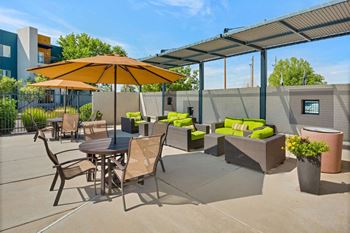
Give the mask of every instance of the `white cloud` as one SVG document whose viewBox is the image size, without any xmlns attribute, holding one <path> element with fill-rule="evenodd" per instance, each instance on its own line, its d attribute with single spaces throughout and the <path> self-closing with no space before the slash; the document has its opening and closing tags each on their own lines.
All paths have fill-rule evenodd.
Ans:
<svg viewBox="0 0 350 233">
<path fill-rule="evenodd" d="M 343 83 L 350 83 L 350 60 L 349 60 L 338 63 L 332 64 L 326 64 L 318 65 L 314 67 L 315 72 L 324 76 L 326 81 L 330 84 Z"/>
<path fill-rule="evenodd" d="M 198 15 L 207 15 L 211 14 L 211 9 L 210 4 L 209 4 L 204 0 L 149 0 L 149 3 L 158 7 L 175 7 L 181 9 L 186 13 L 191 16 Z M 161 12 L 160 9 L 157 9 L 157 12 Z"/>
</svg>

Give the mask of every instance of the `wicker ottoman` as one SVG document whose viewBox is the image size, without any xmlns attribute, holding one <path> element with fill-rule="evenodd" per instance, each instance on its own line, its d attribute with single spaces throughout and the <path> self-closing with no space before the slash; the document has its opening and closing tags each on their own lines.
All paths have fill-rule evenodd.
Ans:
<svg viewBox="0 0 350 233">
<path fill-rule="evenodd" d="M 206 134 L 204 138 L 204 151 L 206 154 L 210 154 L 215 156 L 219 156 L 223 154 L 224 154 L 224 148 L 225 140 L 225 136 L 221 134 L 212 133 L 210 134 Z"/>
</svg>

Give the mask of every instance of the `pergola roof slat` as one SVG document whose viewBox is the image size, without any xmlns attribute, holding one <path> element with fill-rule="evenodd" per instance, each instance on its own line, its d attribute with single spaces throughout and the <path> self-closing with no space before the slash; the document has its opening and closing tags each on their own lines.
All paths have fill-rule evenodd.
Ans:
<svg viewBox="0 0 350 233">
<path fill-rule="evenodd" d="M 336 0 L 313 8 L 268 21 L 249 27 L 247 27 L 222 34 L 216 36 L 205 40 L 175 49 L 171 49 L 156 55 L 140 59 L 145 62 L 149 62 L 155 65 L 167 68 L 174 66 L 181 66 L 195 64 L 202 62 L 211 61 L 261 50 L 274 48 L 296 44 L 339 36 L 350 35 L 350 1 L 346 0 Z"/>
</svg>

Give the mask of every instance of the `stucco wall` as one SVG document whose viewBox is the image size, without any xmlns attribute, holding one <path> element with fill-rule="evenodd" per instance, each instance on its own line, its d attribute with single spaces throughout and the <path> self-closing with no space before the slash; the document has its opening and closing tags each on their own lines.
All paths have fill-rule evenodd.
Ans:
<svg viewBox="0 0 350 233">
<path fill-rule="evenodd" d="M 29 67 L 33 67 L 37 65 L 38 63 L 38 46 L 37 29 L 32 27 L 26 27 L 21 29 L 17 30 L 17 34 L 18 38 L 17 43 L 17 56 L 18 60 L 17 67 L 17 78 L 20 80 L 25 80 L 29 77 L 34 75 L 33 74 L 25 70 L 29 68 Z"/>
<path fill-rule="evenodd" d="M 114 106 L 114 92 L 94 92 L 92 96 L 92 107 L 94 112 L 98 110 L 103 113 L 103 117 L 107 122 L 109 124 L 113 124 L 114 120 L 114 112 L 113 114 Z M 120 124 L 120 120 L 121 116 L 125 116 L 126 112 L 133 111 L 140 111 L 139 104 L 139 94 L 137 93 L 122 92 L 117 94 L 117 123 Z"/>
</svg>

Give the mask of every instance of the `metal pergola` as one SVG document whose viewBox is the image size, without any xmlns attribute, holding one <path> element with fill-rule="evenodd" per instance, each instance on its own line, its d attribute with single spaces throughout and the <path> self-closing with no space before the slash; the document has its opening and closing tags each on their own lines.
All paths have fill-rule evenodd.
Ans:
<svg viewBox="0 0 350 233">
<path fill-rule="evenodd" d="M 198 121 L 202 123 L 202 92 L 204 88 L 204 62 L 226 58 L 256 52 L 260 52 L 261 56 L 260 99 L 260 118 L 266 119 L 266 98 L 267 76 L 267 50 L 292 45 L 346 35 L 350 35 L 350 0 L 337 0 L 315 7 L 272 20 L 269 20 L 253 26 L 227 32 L 205 40 L 178 48 L 168 50 L 152 56 L 141 59 L 142 61 L 165 68 L 169 68 L 190 65 L 199 64 L 199 112 Z M 162 91 L 164 103 L 165 85 L 163 85 Z"/>
</svg>

